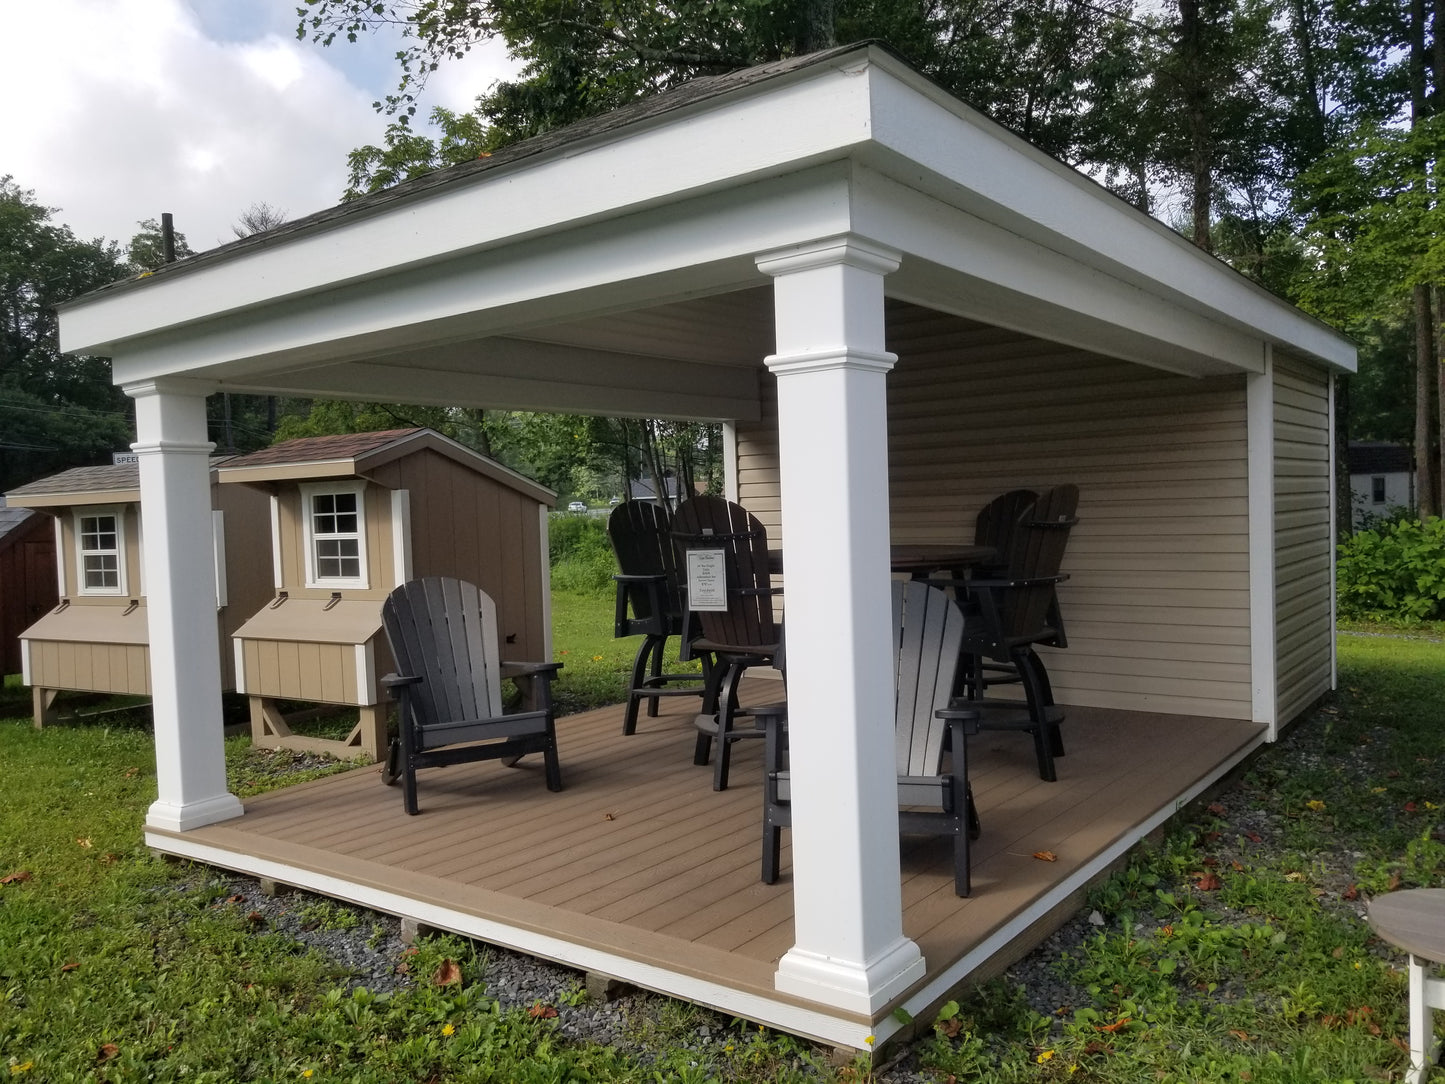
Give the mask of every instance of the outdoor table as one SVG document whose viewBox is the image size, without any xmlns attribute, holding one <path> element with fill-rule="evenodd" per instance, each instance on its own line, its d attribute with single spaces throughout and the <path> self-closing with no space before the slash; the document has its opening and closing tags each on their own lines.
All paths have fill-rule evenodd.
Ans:
<svg viewBox="0 0 1445 1084">
<path fill-rule="evenodd" d="M 947 569 L 957 578 L 962 578 L 967 570 L 992 564 L 997 561 L 997 551 L 991 546 L 969 544 L 895 544 L 889 547 L 892 572 L 907 573 L 913 578 L 921 579 L 941 569 Z M 768 552 L 769 569 L 772 574 L 781 574 L 783 570 L 783 550 L 771 548 Z"/>
<path fill-rule="evenodd" d="M 1422 1084 L 1439 1051 L 1439 1044 L 1433 1036 L 1432 1009 L 1445 1009 L 1445 980 L 1429 974 L 1429 965 L 1445 964 L 1445 889 L 1412 889 L 1392 893 L 1371 899 L 1368 909 L 1368 921 L 1378 936 L 1409 954 L 1409 1047 L 1410 1067 L 1406 1075 L 1406 1084 Z"/>
</svg>

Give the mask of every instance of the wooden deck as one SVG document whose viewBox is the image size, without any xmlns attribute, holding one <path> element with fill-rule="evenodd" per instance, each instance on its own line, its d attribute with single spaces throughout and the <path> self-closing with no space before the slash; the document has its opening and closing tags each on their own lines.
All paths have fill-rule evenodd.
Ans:
<svg viewBox="0 0 1445 1084">
<path fill-rule="evenodd" d="M 427 770 L 419 776 L 420 816 L 405 816 L 399 790 L 383 787 L 376 768 L 361 769 L 249 799 L 245 817 L 179 834 L 147 830 L 155 848 L 345 899 L 629 981 L 815 1038 L 860 1048 L 867 1034 L 883 1039 L 896 1028 L 887 1008 L 872 1021 L 776 992 L 772 980 L 777 960 L 794 943 L 788 834 L 784 834 L 783 879 L 774 887 L 760 884 L 761 741 L 738 743 L 728 791 L 711 791 L 711 770 L 692 765 L 691 700 L 662 705 L 676 713 L 642 721 L 636 736 L 622 736 L 620 707 L 566 717 L 557 722 L 566 790 L 555 795 L 544 788 L 539 756 L 511 769 L 494 762 Z M 984 829 L 974 853 L 973 897 L 953 896 L 949 847 L 945 840 L 905 840 L 901 873 L 906 932 L 922 948 L 929 976 L 900 1002 L 911 1011 L 923 1011 L 1260 743 L 1262 727 L 1239 721 L 1069 708 L 1058 783 L 1040 782 L 1027 735 L 988 733 L 970 742 L 971 774 Z M 1055 863 L 1032 857 L 1041 850 L 1057 855 Z"/>
</svg>

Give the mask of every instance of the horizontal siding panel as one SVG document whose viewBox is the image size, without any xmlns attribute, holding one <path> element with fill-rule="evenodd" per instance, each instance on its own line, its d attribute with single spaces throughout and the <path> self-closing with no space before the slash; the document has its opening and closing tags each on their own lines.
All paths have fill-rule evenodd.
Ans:
<svg viewBox="0 0 1445 1084">
<path fill-rule="evenodd" d="M 1049 655 L 1048 667 L 1060 702 L 1248 719 L 1250 712 L 1247 466 L 1243 377 L 1193 380 L 890 301 L 888 347 L 901 358 L 888 379 L 891 534 L 895 542 L 950 542 L 972 537 L 976 511 L 992 497 L 1010 488 L 1074 482 L 1081 488 L 1080 521 L 1071 534 L 1059 596 L 1071 647 Z M 768 526 L 772 544 L 782 544 L 776 450 L 776 382 L 763 378 L 760 421 L 736 426 L 739 499 Z"/>
</svg>

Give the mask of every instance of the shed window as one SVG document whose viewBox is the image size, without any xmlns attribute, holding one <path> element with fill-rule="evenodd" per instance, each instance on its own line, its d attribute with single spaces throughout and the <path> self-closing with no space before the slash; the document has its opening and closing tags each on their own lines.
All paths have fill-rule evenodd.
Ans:
<svg viewBox="0 0 1445 1084">
<path fill-rule="evenodd" d="M 1382 476 L 1375 476 L 1371 478 L 1372 503 L 1377 504 L 1384 504 L 1386 500 L 1386 479 Z"/>
<path fill-rule="evenodd" d="M 79 593 L 91 595 L 123 595 L 126 589 L 124 568 L 125 560 L 122 510 L 117 508 L 76 513 L 76 528 Z"/>
<path fill-rule="evenodd" d="M 307 573 L 308 587 L 367 587 L 365 539 L 365 507 L 361 482 L 337 486 L 302 486 L 306 520 Z"/>
</svg>

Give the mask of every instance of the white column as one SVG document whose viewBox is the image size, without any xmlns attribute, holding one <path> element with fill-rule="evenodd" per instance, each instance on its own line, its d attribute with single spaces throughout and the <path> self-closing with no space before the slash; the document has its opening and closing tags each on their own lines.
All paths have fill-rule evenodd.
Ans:
<svg viewBox="0 0 1445 1084">
<path fill-rule="evenodd" d="M 1246 409 L 1251 671 L 1253 721 L 1267 725 L 1267 740 L 1274 741 L 1277 736 L 1277 686 L 1276 663 L 1277 618 L 1275 603 L 1275 486 L 1274 377 L 1271 345 L 1264 344 L 1264 372 L 1246 374 Z"/>
<path fill-rule="evenodd" d="M 774 277 L 777 352 L 766 360 L 778 383 L 779 453 L 785 556 L 795 944 L 780 961 L 774 982 L 778 990 L 862 1013 L 873 1012 L 924 975 L 924 962 L 917 946 L 903 935 L 896 786 L 889 548 L 886 377 L 897 358 L 885 351 L 883 277 L 898 267 L 898 255 L 856 238 L 842 237 L 758 257 L 758 267 Z"/>
<path fill-rule="evenodd" d="M 136 405 L 138 441 L 131 446 L 138 455 L 144 529 L 143 565 L 146 579 L 150 663 L 159 797 L 147 813 L 149 827 L 181 831 L 242 815 L 241 801 L 227 791 L 224 758 L 218 625 L 215 610 L 216 585 L 210 541 L 211 509 L 208 457 L 214 445 L 207 440 L 205 385 L 182 381 L 156 381 L 124 386 Z"/>
</svg>

